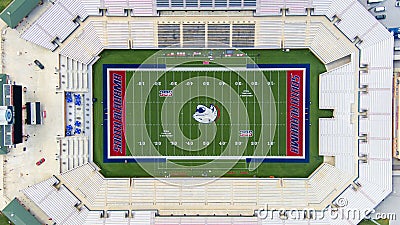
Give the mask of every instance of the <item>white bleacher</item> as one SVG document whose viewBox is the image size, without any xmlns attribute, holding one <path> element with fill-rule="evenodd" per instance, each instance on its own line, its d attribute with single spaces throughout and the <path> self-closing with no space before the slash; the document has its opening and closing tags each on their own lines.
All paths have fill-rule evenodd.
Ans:
<svg viewBox="0 0 400 225">
<path fill-rule="evenodd" d="M 88 15 L 93 16 L 99 16 L 101 15 L 100 10 L 101 6 L 102 8 L 101 1 L 97 0 L 81 0 L 82 4 L 84 7 Z"/>
<path fill-rule="evenodd" d="M 86 92 L 89 90 L 88 87 L 88 67 L 87 65 L 68 57 L 60 55 L 60 71 L 59 69 L 60 85 L 58 90 L 64 91 L 77 92 Z"/>
<path fill-rule="evenodd" d="M 363 65 L 368 65 L 369 69 L 373 68 L 386 69 L 392 70 L 393 68 L 393 54 L 387 54 L 393 52 L 393 36 L 390 37 L 385 39 L 371 46 L 360 45 L 360 64 Z M 387 51 L 383 51 L 384 48 Z M 391 72 L 389 76 L 392 76 Z M 385 32 L 384 35 L 386 35 Z"/>
<path fill-rule="evenodd" d="M 347 115 L 350 113 L 350 105 L 354 102 L 355 88 L 356 88 L 355 81 L 355 71 L 356 67 L 353 62 L 347 64 L 326 72 L 320 75 L 320 81 L 319 104 L 321 109 L 334 109 L 343 112 Z"/>
<path fill-rule="evenodd" d="M 31 27 L 26 30 L 21 36 L 24 39 L 32 42 L 48 49 L 53 50 L 55 46 L 50 42 L 54 41 L 57 37 L 60 42 L 62 42 L 80 25 L 72 21 L 77 18 L 58 1 L 45 12 L 37 21 L 33 23 Z"/>
<path fill-rule="evenodd" d="M 319 154 L 326 156 L 331 156 L 347 154 L 351 154 L 351 152 L 354 148 L 354 140 L 355 136 L 354 131 L 354 125 L 350 124 L 350 121 L 338 118 L 319 118 Z"/>
<path fill-rule="evenodd" d="M 305 21 L 303 22 L 285 22 L 284 25 L 284 48 L 306 48 L 306 38 L 307 34 L 306 31 L 307 25 Z"/>
<path fill-rule="evenodd" d="M 131 213 L 132 217 L 130 223 L 132 225 L 154 225 L 155 219 L 155 211 L 132 211 Z"/>
<path fill-rule="evenodd" d="M 365 86 L 367 86 L 368 91 L 377 91 L 379 90 L 384 91 L 392 88 L 392 83 L 393 79 L 391 75 L 391 70 L 389 69 L 377 69 L 371 68 L 373 69 L 368 69 L 368 71 L 362 71 L 359 78 L 360 82 L 360 87 Z"/>
<path fill-rule="evenodd" d="M 384 139 L 378 140 L 380 139 L 371 139 L 373 140 L 368 140 L 368 142 L 360 142 L 359 145 L 359 151 L 360 155 L 366 154 L 368 158 L 372 160 L 385 159 L 389 159 L 391 156 L 391 152 L 382 150 L 382 149 L 386 149 L 391 148 L 392 144 L 390 140 Z"/>
<path fill-rule="evenodd" d="M 106 15 L 109 16 L 127 16 L 127 14 L 125 10 L 124 11 L 124 7 L 118 6 L 111 6 L 107 7 Z"/>
<path fill-rule="evenodd" d="M 262 16 L 273 15 L 281 15 L 281 9 L 284 8 L 284 1 L 286 0 L 259 0 L 257 6 L 256 11 L 256 15 Z"/>
<path fill-rule="evenodd" d="M 317 12 L 319 16 L 329 8 L 330 2 L 326 2 L 322 1 L 322 3 L 318 4 L 321 1 L 299 0 L 280 0 L 276 1 L 270 0 L 260 0 L 257 6 L 256 15 L 264 16 L 269 15 L 281 15 L 281 9 L 287 9 L 287 15 L 307 15 L 307 8 L 317 8 Z"/>
<path fill-rule="evenodd" d="M 307 191 L 308 190 L 308 186 L 307 179 L 294 179 L 286 178 L 282 180 L 281 194 L 280 197 L 281 199 L 285 199 L 284 202 L 284 208 L 301 207 L 306 207 L 311 203 L 315 201 L 315 196 Z M 306 201 L 304 200 L 307 199 Z"/>
<path fill-rule="evenodd" d="M 261 225 L 307 225 L 311 224 L 320 225 L 331 225 L 330 221 L 329 220 L 329 216 L 326 216 L 322 218 L 314 219 L 308 219 L 304 218 L 296 219 L 289 220 L 291 219 L 281 219 L 278 211 L 269 217 L 272 217 L 272 219 L 268 218 L 264 220 L 260 221 Z"/>
<path fill-rule="evenodd" d="M 391 107 L 382 107 L 381 105 L 386 106 L 391 105 L 392 101 L 392 93 L 390 88 L 381 90 L 383 89 L 368 90 L 368 92 L 360 92 L 359 99 L 360 97 L 360 101 L 359 108 L 360 106 L 360 111 L 367 110 L 368 110 L 367 114 L 369 115 L 374 114 L 382 115 L 386 114 L 387 115 L 391 115 L 392 109 Z M 376 104 L 378 102 L 381 104 Z"/>
<path fill-rule="evenodd" d="M 97 224 L 112 225 L 119 225 L 117 224 L 126 225 L 154 225 L 155 211 L 134 211 L 130 212 L 127 210 L 125 211 L 106 211 L 108 212 L 100 211 L 91 211 L 89 212 L 84 224 L 91 225 Z"/>
<path fill-rule="evenodd" d="M 309 47 L 325 64 L 329 63 L 346 56 L 352 53 L 352 49 L 349 49 L 345 39 L 335 35 L 334 33 L 327 28 L 321 23 L 313 41 L 311 43 Z"/>
<path fill-rule="evenodd" d="M 335 167 L 340 170 L 344 173 L 353 175 L 354 174 L 357 172 L 357 160 L 356 162 L 357 153 L 353 152 L 341 154 L 339 156 L 339 154 L 335 156 Z"/>
<path fill-rule="evenodd" d="M 122 205 L 129 206 L 130 204 L 130 199 L 129 201 L 130 193 L 130 179 L 108 179 L 106 185 L 103 187 L 107 188 L 106 192 L 107 194 L 106 199 L 107 197 L 107 205 L 121 206 Z"/>
<path fill-rule="evenodd" d="M 140 26 L 141 22 L 133 22 L 129 23 L 124 21 L 119 22 L 107 21 L 92 21 L 91 24 L 98 36 L 99 40 L 106 49 L 125 49 L 129 48 L 129 42 L 133 31 L 131 31 L 132 27 L 129 25 L 136 24 Z M 134 36 L 135 40 L 145 42 L 144 40 L 140 40 L 140 37 Z M 146 32 L 145 36 L 150 38 L 149 34 Z M 150 37 L 154 40 L 154 36 Z M 146 28 L 147 32 L 150 29 Z"/>
<path fill-rule="evenodd" d="M 368 139 L 368 142 L 359 142 L 359 152 L 361 156 L 366 155 L 366 162 L 360 163 L 360 177 L 372 183 L 376 186 L 381 187 L 387 191 L 391 189 L 391 177 L 392 171 L 391 167 L 392 163 L 392 155 L 391 151 L 386 151 L 386 149 L 391 149 L 392 145 L 391 139 L 385 138 L 377 139 L 377 138 Z"/>
<path fill-rule="evenodd" d="M 80 210 L 74 210 L 72 214 L 71 214 L 65 219 L 63 223 L 59 223 L 62 224 L 72 224 L 70 225 L 78 224 L 82 224 L 85 219 L 86 219 L 89 212 L 90 212 L 88 208 L 87 207 L 83 205 L 83 206 L 78 209 Z"/>
<path fill-rule="evenodd" d="M 26 40 L 53 51 L 59 46 L 55 42 L 54 44 L 55 38 L 55 37 L 46 32 L 43 28 L 36 24 L 34 24 L 22 34 L 21 37 Z"/>
<path fill-rule="evenodd" d="M 128 22 L 114 22 L 110 21 L 108 22 L 107 23 L 107 46 L 108 48 L 117 49 L 124 49 L 129 48 L 129 35 L 130 37 Z"/>
<path fill-rule="evenodd" d="M 376 187 L 381 189 L 385 193 L 390 193 L 392 189 L 392 161 L 390 156 L 386 158 L 380 158 L 368 159 L 366 163 L 361 163 L 360 161 L 359 168 L 359 179 L 367 180 L 369 182 L 373 183 Z M 379 199 L 383 201 L 383 198 Z"/>
<path fill-rule="evenodd" d="M 361 4 L 355 3 L 350 6 L 341 14 L 337 16 L 341 20 L 335 24 L 352 42 L 356 37 L 360 37 L 367 33 L 372 28 L 379 23 L 372 14 L 365 10 Z"/>
<path fill-rule="evenodd" d="M 51 36 L 56 37 L 62 42 L 80 25 L 72 21 L 76 19 L 67 11 L 65 9 L 61 4 L 56 4 L 51 7 L 36 21 L 34 25 L 39 26 L 43 28 L 45 32 L 49 33 Z"/>
<path fill-rule="evenodd" d="M 130 6 L 132 6 L 133 12 L 132 16 L 154 16 L 157 14 L 155 5 L 153 0 L 130 0 Z"/>
<path fill-rule="evenodd" d="M 202 180 L 206 185 L 187 186 L 188 178 L 178 178 L 169 180 L 170 182 L 183 185 L 187 187 L 182 189 L 180 185 L 171 185 L 158 180 L 144 178 L 131 180 L 119 178 L 115 179 L 101 179 L 102 176 L 89 165 L 85 165 L 60 175 L 60 179 L 62 179 L 66 186 L 76 191 L 83 202 L 91 207 L 101 208 L 107 206 L 113 206 L 120 207 L 132 205 L 137 208 L 137 207 L 152 209 L 156 203 L 158 206 L 167 205 L 172 208 L 168 211 L 178 213 L 173 210 L 174 206 L 190 206 L 203 207 L 207 204 L 224 204 L 228 207 L 231 207 L 233 201 L 235 206 L 240 206 L 244 208 L 250 207 L 258 202 L 268 202 L 270 206 L 279 207 L 285 206 L 286 207 L 306 206 L 311 203 L 317 204 L 323 200 L 323 196 L 315 195 L 325 188 L 338 190 L 349 178 L 335 168 L 327 165 L 316 173 L 331 174 L 328 176 L 337 176 L 341 178 L 335 179 L 335 183 L 327 187 L 323 187 L 329 177 L 316 175 L 312 178 L 311 183 L 306 179 L 266 179 L 262 180 L 252 179 L 243 179 L 239 180 L 226 178 L 214 181 L 210 183 L 205 179 Z M 311 189 L 305 192 L 304 189 Z M 326 193 L 331 192 L 326 189 Z"/>
<path fill-rule="evenodd" d="M 34 185 L 23 190 L 24 194 L 43 210 L 44 212 L 58 224 L 72 224 L 66 221 L 71 219 L 75 221 L 84 221 L 86 217 L 88 211 L 84 208 L 80 210 L 75 206 L 79 205 L 80 201 L 62 184 L 57 190 L 50 182 L 43 182 L 38 184 Z"/>
<path fill-rule="evenodd" d="M 337 15 L 341 15 L 350 5 L 355 4 L 358 2 L 354 0 L 332 0 L 329 8 L 324 15 L 328 18 L 328 19 L 333 20 L 333 17 Z M 365 10 L 364 8 L 363 10 Z"/>
<path fill-rule="evenodd" d="M 391 113 L 386 113 L 388 114 L 378 115 L 370 115 L 369 114 L 367 118 L 360 118 L 359 121 L 359 134 L 367 134 L 367 139 L 391 140 L 391 136 L 387 135 L 391 131 L 392 127 L 392 118 Z"/>
<path fill-rule="evenodd" d="M 287 14 L 288 15 L 307 15 L 307 13 L 306 9 L 311 7 L 310 2 L 312 1 L 306 0 L 286 0 L 285 3 L 285 7 L 288 9 Z"/>
<path fill-rule="evenodd" d="M 326 15 L 326 13 L 329 9 L 330 5 L 332 4 L 332 0 L 314 0 L 312 4 L 314 9 L 312 13 L 312 15 Z"/>
<path fill-rule="evenodd" d="M 357 46 L 361 48 L 368 47 L 366 46 L 371 46 L 380 42 L 384 40 L 389 39 L 393 36 L 391 33 L 387 32 L 387 30 L 383 25 L 378 22 L 374 24 L 372 28 L 369 29 L 368 32 L 363 35 L 359 36 L 359 37 L 361 41 Z"/>
<path fill-rule="evenodd" d="M 104 211 L 89 211 L 88 216 L 87 216 L 84 224 L 87 225 L 101 224 L 104 225 L 105 221 L 104 217 L 105 215 Z"/>
<path fill-rule="evenodd" d="M 72 39 L 60 52 L 60 54 L 68 57 L 80 62 L 84 64 L 88 64 L 102 51 L 104 47 L 98 35 L 97 35 L 95 27 L 92 23 L 88 23 L 84 29 L 79 33 L 74 35 Z M 87 83 L 85 86 L 87 87 Z"/>
<path fill-rule="evenodd" d="M 106 46 L 107 40 L 107 28 L 106 30 L 107 25 L 107 21 L 93 21 L 89 22 L 91 23 L 95 30 L 98 35 L 98 37 L 100 41 L 104 47 L 108 47 Z"/>
<path fill-rule="evenodd" d="M 234 217 L 230 216 L 228 217 L 157 217 L 156 216 L 154 225 L 185 225 L 189 224 L 194 225 L 230 225 L 235 224 L 256 225 L 260 225 L 260 221 L 261 220 L 256 217 Z"/>
<path fill-rule="evenodd" d="M 306 31 L 305 44 L 306 48 L 310 48 L 309 47 L 314 39 L 316 34 L 320 28 L 320 26 L 324 26 L 319 22 L 311 21 L 312 22 L 307 22 L 307 27 L 305 33 Z"/>
<path fill-rule="evenodd" d="M 270 20 L 272 21 L 264 20 L 266 21 L 261 21 L 256 25 L 258 25 L 258 29 L 256 29 L 257 34 L 255 35 L 258 37 L 256 40 L 255 46 L 258 47 L 262 48 L 279 49 L 282 47 L 281 44 L 283 28 L 283 21 L 279 20 Z"/>
<path fill-rule="evenodd" d="M 311 187 L 309 191 L 314 193 L 315 202 L 322 202 L 326 200 L 327 196 L 334 194 L 342 189 L 348 182 L 352 175 L 343 172 L 339 169 L 334 166 L 324 163 L 309 177 L 308 183 Z"/>
<path fill-rule="evenodd" d="M 129 25 L 130 25 L 130 29 L 132 40 L 132 48 L 153 48 L 156 46 L 155 39 L 155 34 L 154 30 L 156 29 L 153 23 L 154 22 L 138 21 L 131 21 Z"/>
<path fill-rule="evenodd" d="M 85 49 L 79 41 L 75 39 L 74 39 L 70 41 L 67 46 L 64 47 L 60 52 L 60 54 L 68 57 L 80 62 L 87 64 L 95 58 L 88 52 Z"/>
<path fill-rule="evenodd" d="M 341 220 L 336 220 L 332 219 L 330 224 L 334 225 L 353 224 L 358 224 L 362 217 L 362 215 L 360 219 L 358 216 L 349 216 L 345 214 L 355 209 L 359 210 L 358 212 L 362 213 L 367 212 L 376 207 L 384 197 L 385 197 L 391 192 L 386 190 L 381 189 L 380 186 L 365 180 L 360 177 L 357 181 L 361 185 L 356 192 L 352 187 L 348 187 L 336 200 L 344 199 L 346 203 L 344 207 L 340 207 L 338 218 L 348 218 L 347 221 Z M 336 201 L 334 202 L 339 205 L 341 205 Z M 376 174 L 379 174 L 378 170 Z"/>
<path fill-rule="evenodd" d="M 105 222 L 106 224 L 121 225 L 129 225 L 130 223 L 129 212 L 127 211 L 107 211 L 107 217 L 105 218 Z"/>
<path fill-rule="evenodd" d="M 81 1 L 82 0 L 58 0 L 57 3 L 58 4 L 59 4 L 64 8 L 75 18 L 79 17 L 80 20 L 83 21 L 89 16 L 86 10 Z"/>
<path fill-rule="evenodd" d="M 46 197 L 47 196 L 51 193 L 56 190 L 54 186 L 52 186 L 59 183 L 59 182 L 57 178 L 53 176 L 53 177 L 50 178 L 29 187 L 23 191 L 25 195 L 27 195 L 30 199 L 36 203 L 40 203 L 43 202 Z"/>
<path fill-rule="evenodd" d="M 82 136 L 74 136 L 66 137 L 60 140 L 60 154 L 61 172 L 65 172 L 72 169 L 83 165 L 88 162 L 89 158 L 89 145 L 88 136 Z"/>
<path fill-rule="evenodd" d="M 107 10 L 107 14 L 105 15 L 112 16 L 126 16 L 125 9 L 129 9 L 131 8 L 127 0 L 103 0 L 104 2 L 104 6 Z"/>
<path fill-rule="evenodd" d="M 344 172 L 348 174 L 353 174 L 356 170 L 356 152 L 354 148 L 354 141 L 356 137 L 354 130 L 355 128 L 351 120 L 351 107 L 355 100 L 355 74 L 356 68 L 355 68 L 354 62 L 339 67 L 320 75 L 320 91 L 319 104 L 321 109 L 334 109 L 334 114 L 335 118 L 319 118 L 319 154 L 326 156 L 335 156 L 335 165 Z"/>
</svg>

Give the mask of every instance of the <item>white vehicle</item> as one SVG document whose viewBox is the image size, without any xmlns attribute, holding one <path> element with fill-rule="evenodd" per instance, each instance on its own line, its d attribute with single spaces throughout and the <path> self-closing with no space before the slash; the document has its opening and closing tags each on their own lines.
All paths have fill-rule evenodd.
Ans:
<svg viewBox="0 0 400 225">
<path fill-rule="evenodd" d="M 381 7 L 377 7 L 373 10 L 376 12 L 383 12 L 387 9 L 383 6 L 379 6 Z"/>
<path fill-rule="evenodd" d="M 382 2 L 385 0 L 367 0 L 368 5 L 369 4 L 373 4 Z"/>
</svg>

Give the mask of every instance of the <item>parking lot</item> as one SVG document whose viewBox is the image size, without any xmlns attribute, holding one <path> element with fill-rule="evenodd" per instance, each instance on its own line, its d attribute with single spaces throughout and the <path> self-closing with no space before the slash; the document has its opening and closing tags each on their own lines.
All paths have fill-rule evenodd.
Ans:
<svg viewBox="0 0 400 225">
<path fill-rule="evenodd" d="M 386 15 L 386 18 L 384 19 L 379 20 L 385 27 L 390 28 L 396 27 L 400 27 L 400 7 L 396 7 L 396 1 L 400 1 L 398 0 L 385 0 L 381 2 L 378 3 L 368 4 L 368 0 L 359 0 L 360 3 L 370 12 L 375 16 L 380 15 Z M 383 7 L 381 6 L 385 7 L 385 11 L 379 12 L 375 12 L 376 7 Z"/>
<path fill-rule="evenodd" d="M 380 19 L 379 22 L 380 22 L 387 28 L 393 28 L 400 27 L 400 7 L 396 6 L 397 1 L 397 5 L 400 5 L 400 1 L 400 0 L 385 0 L 381 2 L 378 3 L 368 4 L 368 0 L 359 0 L 359 1 L 372 15 L 376 16 L 380 15 L 384 15 L 387 17 L 384 19 Z M 375 12 L 377 7 L 385 7 L 385 10 L 380 12 Z M 400 39 L 395 39 L 395 47 L 400 47 Z M 396 61 L 398 62 L 395 62 L 395 67 L 400 67 L 400 62 Z M 400 54 L 397 50 L 395 54 Z"/>
</svg>

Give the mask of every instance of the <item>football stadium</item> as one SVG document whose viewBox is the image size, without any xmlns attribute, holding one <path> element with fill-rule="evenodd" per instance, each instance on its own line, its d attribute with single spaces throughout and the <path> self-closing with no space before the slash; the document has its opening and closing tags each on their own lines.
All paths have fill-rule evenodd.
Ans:
<svg viewBox="0 0 400 225">
<path fill-rule="evenodd" d="M 356 0 L 138 0 L 66 0 L 42 1 L 14 0 L 2 12 L 0 84 L 3 95 L 0 108 L 1 142 L 0 150 L 3 161 L 0 193 L 3 213 L 13 224 L 85 224 L 192 225 L 196 224 L 219 225 L 357 224 L 369 215 L 392 191 L 392 157 L 397 148 L 392 139 L 397 130 L 394 106 L 393 58 L 394 36 Z"/>
</svg>

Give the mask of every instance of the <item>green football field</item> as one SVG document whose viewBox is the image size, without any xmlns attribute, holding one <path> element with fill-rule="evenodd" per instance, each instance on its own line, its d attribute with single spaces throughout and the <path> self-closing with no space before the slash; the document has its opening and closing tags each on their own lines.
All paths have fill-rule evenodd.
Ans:
<svg viewBox="0 0 400 225">
<path fill-rule="evenodd" d="M 227 111 L 227 103 L 232 104 L 235 100 L 227 100 L 235 95 L 222 96 L 222 100 L 201 96 L 191 98 L 187 101 L 174 101 L 167 105 L 181 104 L 178 111 L 173 112 L 177 117 L 179 128 L 187 139 L 192 139 L 201 136 L 201 130 L 192 118 L 193 111 L 199 103 L 207 105 L 214 104 L 220 107 L 220 117 L 216 123 L 216 135 L 214 141 L 202 140 L 196 143 L 196 149 L 202 147 L 202 151 L 183 151 L 178 146 L 174 146 L 176 141 L 161 137 L 164 130 L 160 125 L 163 110 L 158 109 L 168 98 L 160 99 L 159 94 L 160 90 L 168 89 L 168 85 L 172 82 L 178 82 L 187 76 L 198 79 L 205 78 L 216 78 L 221 79 L 235 90 L 236 96 L 243 94 L 249 84 L 243 80 L 239 86 L 240 78 L 235 72 L 193 71 L 186 72 L 169 71 L 160 78 L 161 85 L 152 89 L 148 99 L 139 101 L 150 113 L 146 114 L 144 124 L 132 122 L 131 126 L 143 126 L 148 132 L 153 143 L 147 143 L 153 145 L 156 141 L 157 151 L 164 155 L 187 156 L 205 155 L 209 156 L 218 155 L 225 147 L 219 143 L 225 143 L 224 139 L 229 137 L 232 126 L 232 119 Z M 309 50 L 293 50 L 289 52 L 283 52 L 279 50 L 247 50 L 246 52 L 256 63 L 273 64 L 310 64 L 310 98 L 311 102 L 310 109 L 310 161 L 306 163 L 263 163 L 255 171 L 247 171 L 245 163 L 238 163 L 224 176 L 293 177 L 306 177 L 321 164 L 323 159 L 318 154 L 318 117 L 332 117 L 332 111 L 318 110 L 318 75 L 326 70 L 324 66 Z M 103 143 L 103 106 L 99 101 L 94 104 L 94 161 L 102 168 L 101 172 L 107 177 L 145 177 L 150 175 L 136 163 L 103 163 L 104 148 Z M 274 85 L 270 85 L 275 99 L 277 114 L 275 123 L 276 131 L 270 142 L 271 148 L 267 155 L 277 156 L 286 154 L 286 95 L 284 71 L 264 71 L 264 76 Z M 138 64 L 156 52 L 152 50 L 107 50 L 102 53 L 100 58 L 93 67 L 93 93 L 95 98 L 102 99 L 103 95 L 102 64 Z M 264 125 L 259 123 L 261 111 L 257 106 L 259 99 L 252 97 L 245 97 L 245 114 L 249 115 L 249 125 L 254 134 L 244 147 L 245 154 L 251 154 L 254 147 L 250 144 L 259 142 L 258 130 Z M 205 90 L 220 88 L 217 83 L 210 82 L 205 88 L 200 85 L 193 85 L 193 87 L 187 87 L 189 92 L 196 93 L 201 87 Z M 144 148 L 139 146 L 129 147 L 131 154 L 135 156 L 150 154 Z M 186 161 L 179 162 L 186 165 L 198 165 L 199 161 Z M 128 72 L 128 79 L 135 79 L 134 72 Z M 185 173 L 176 172 L 177 176 L 185 176 Z M 201 67 L 198 61 L 190 63 Z M 138 138 L 139 135 L 132 134 L 132 138 Z M 195 145 L 194 144 L 183 142 L 179 144 Z M 242 142 L 238 136 L 236 142 Z M 136 140 L 131 143 L 142 143 Z M 176 127 L 178 123 L 171 123 Z M 137 83 L 133 80 L 132 84 Z"/>
</svg>

